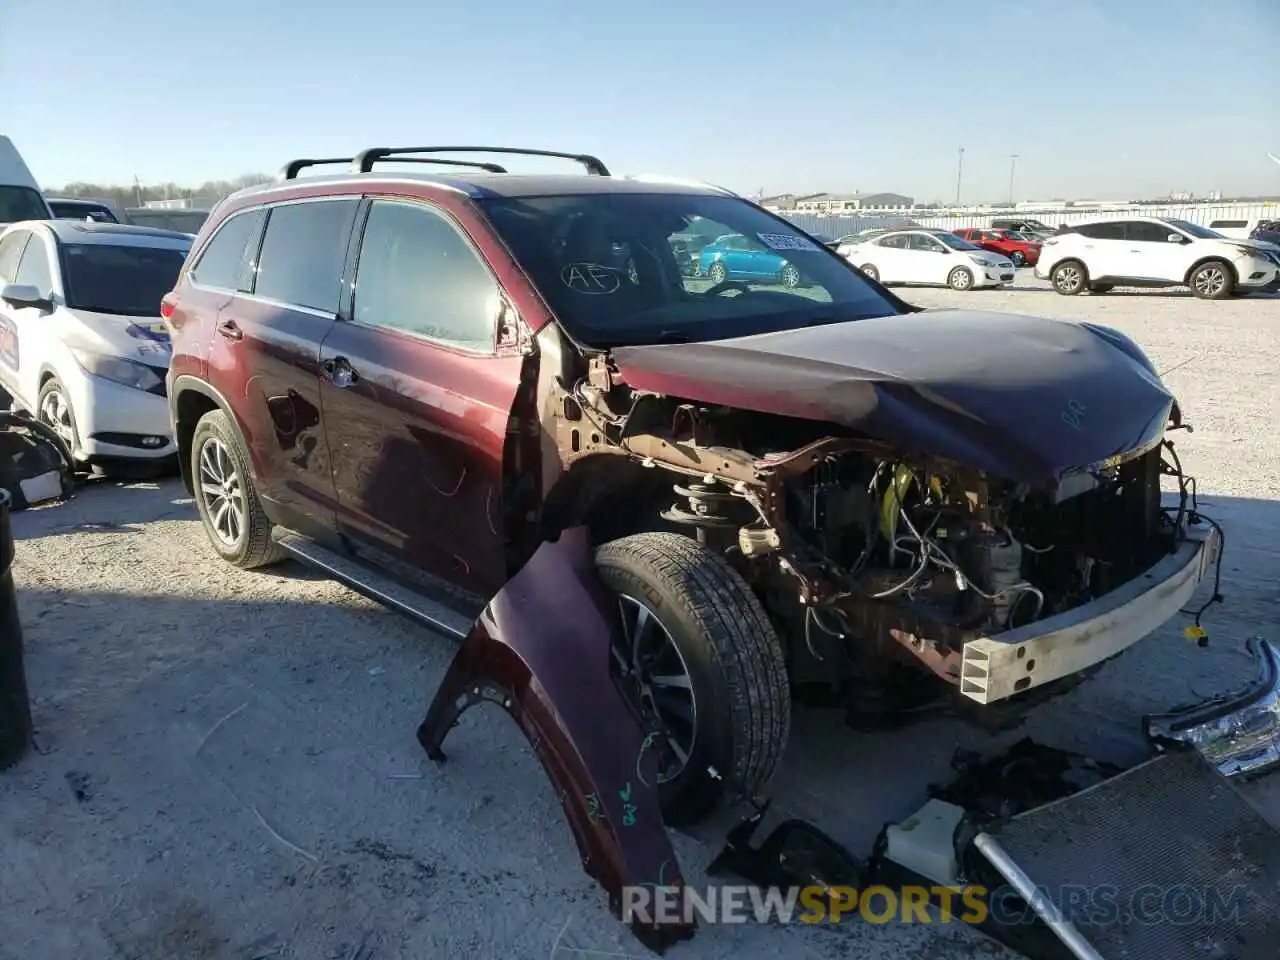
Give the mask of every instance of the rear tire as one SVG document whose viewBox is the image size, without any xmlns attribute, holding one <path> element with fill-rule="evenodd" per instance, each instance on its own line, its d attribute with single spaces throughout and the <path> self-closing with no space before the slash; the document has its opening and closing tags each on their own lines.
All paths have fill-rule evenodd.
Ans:
<svg viewBox="0 0 1280 960">
<path fill-rule="evenodd" d="M 1235 281 L 1231 266 L 1227 262 L 1220 260 L 1210 260 L 1196 267 L 1187 279 L 1194 296 L 1201 299 L 1220 300 L 1231 297 L 1235 288 Z"/>
<path fill-rule="evenodd" d="M 709 817 L 725 798 L 726 788 L 754 796 L 770 781 L 789 738 L 790 692 L 781 644 L 762 606 L 743 579 L 722 556 L 685 535 L 647 531 L 602 544 L 595 556 L 603 584 L 619 596 L 625 614 L 637 600 L 651 620 L 645 632 L 654 631 L 655 621 L 679 656 L 677 662 L 686 671 L 692 703 L 692 727 L 686 759 L 671 751 L 658 788 L 665 822 L 673 826 L 693 825 Z M 682 714 L 669 714 L 669 739 L 677 742 L 686 728 Z M 623 651 L 620 659 L 635 666 L 631 651 Z M 658 718 L 663 718 L 663 703 L 656 704 Z M 647 674 L 643 665 L 638 672 L 642 681 Z"/>
<path fill-rule="evenodd" d="M 285 554 L 271 538 L 272 524 L 263 509 L 255 487 L 248 456 L 226 413 L 215 409 L 204 415 L 196 425 L 191 444 L 191 473 L 197 510 L 207 535 L 216 552 L 226 561 L 243 569 L 262 567 L 282 560 Z"/>
<path fill-rule="evenodd" d="M 1025 266 L 1026 262 L 1026 257 L 1021 251 L 1015 251 L 1010 254 L 1010 259 L 1016 269 Z"/>
<path fill-rule="evenodd" d="M 728 271 L 722 263 L 717 262 L 708 267 L 707 275 L 714 285 L 718 285 L 726 282 L 728 278 Z"/>
<path fill-rule="evenodd" d="M 968 291 L 972 289 L 974 285 L 974 277 L 972 271 L 965 267 L 956 267 L 948 274 L 947 283 L 951 289 L 959 291 Z"/>
<path fill-rule="evenodd" d="M 790 289 L 799 288 L 802 279 L 798 268 L 791 264 L 786 262 L 781 269 L 779 276 L 779 280 L 782 285 Z"/>
<path fill-rule="evenodd" d="M 1050 274 L 1050 280 L 1055 291 L 1061 295 L 1068 296 L 1078 295 L 1089 287 L 1088 272 L 1084 264 L 1077 260 L 1066 260 L 1054 266 Z"/>
</svg>

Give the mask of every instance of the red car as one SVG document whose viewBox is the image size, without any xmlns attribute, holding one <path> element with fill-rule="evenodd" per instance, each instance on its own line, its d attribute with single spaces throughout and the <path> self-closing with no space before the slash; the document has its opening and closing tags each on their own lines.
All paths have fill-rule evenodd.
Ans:
<svg viewBox="0 0 1280 960">
<path fill-rule="evenodd" d="M 166 389 L 183 475 L 213 549 L 230 564 L 252 569 L 292 556 L 441 632 L 466 636 L 483 608 L 505 590 L 508 611 L 538 607 L 520 576 L 548 542 L 588 532 L 602 595 L 619 617 L 598 663 L 628 693 L 662 755 L 655 782 L 668 824 L 700 821 L 726 796 L 758 796 L 775 770 L 789 737 L 793 689 L 844 694 L 849 714 L 874 723 L 936 705 L 992 719 L 1068 688 L 1174 615 L 1207 568 L 1208 535 L 1159 510 L 1163 435 L 1181 416 L 1147 356 L 1128 336 L 1106 327 L 975 310 L 924 311 L 908 305 L 789 221 L 719 187 L 614 178 L 596 157 L 505 148 L 371 148 L 350 159 L 288 163 L 279 182 L 232 194 L 208 217 L 162 310 L 174 345 Z M 739 236 L 796 266 L 808 286 L 789 287 L 783 277 L 710 279 L 681 270 L 677 246 L 688 235 Z M 587 175 L 531 176 L 441 156 L 480 152 L 550 156 L 578 162 Z M 447 164 L 443 174 L 374 170 L 381 161 Z M 297 178 L 316 163 L 349 163 L 347 174 Z M 550 671 L 574 652 L 568 643 L 538 661 Z"/>
<path fill-rule="evenodd" d="M 953 231 L 954 234 L 987 249 L 1004 255 L 1010 258 L 1016 267 L 1033 266 L 1038 262 L 1041 248 L 1041 243 L 1010 230 L 985 228 L 964 228 Z"/>
</svg>

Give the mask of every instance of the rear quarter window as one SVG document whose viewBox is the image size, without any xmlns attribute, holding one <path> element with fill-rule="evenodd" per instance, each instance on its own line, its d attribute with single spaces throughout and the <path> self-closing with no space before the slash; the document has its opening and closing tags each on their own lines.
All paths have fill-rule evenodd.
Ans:
<svg viewBox="0 0 1280 960">
<path fill-rule="evenodd" d="M 332 313 L 338 310 L 341 281 L 351 229 L 358 203 L 356 197 L 337 200 L 312 201 L 284 204 L 271 208 L 256 270 L 255 294 L 284 303 Z"/>
<path fill-rule="evenodd" d="M 198 285 L 228 290 L 247 290 L 249 286 L 249 264 L 257 248 L 266 211 L 260 208 L 234 214 L 219 226 L 211 239 L 205 246 L 188 272 L 189 279 Z"/>
</svg>

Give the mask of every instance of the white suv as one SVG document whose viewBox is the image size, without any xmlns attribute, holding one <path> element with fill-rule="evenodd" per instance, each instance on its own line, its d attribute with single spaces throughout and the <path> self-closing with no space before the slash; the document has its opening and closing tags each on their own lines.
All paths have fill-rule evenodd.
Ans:
<svg viewBox="0 0 1280 960">
<path fill-rule="evenodd" d="M 1037 277 L 1050 280 L 1058 294 L 1075 295 L 1087 290 L 1101 294 L 1118 285 L 1144 287 L 1189 286 L 1196 297 L 1219 300 L 1238 294 L 1280 290 L 1280 246 L 1258 241 L 1225 238 L 1211 229 L 1181 220 L 1147 217 L 1072 225 L 1045 241 L 1035 271 Z"/>
</svg>

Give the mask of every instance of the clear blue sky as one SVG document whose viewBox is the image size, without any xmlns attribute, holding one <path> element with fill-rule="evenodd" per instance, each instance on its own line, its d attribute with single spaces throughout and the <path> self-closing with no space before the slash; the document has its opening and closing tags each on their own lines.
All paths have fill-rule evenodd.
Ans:
<svg viewBox="0 0 1280 960">
<path fill-rule="evenodd" d="M 620 172 L 680 175 L 716 181 L 740 190 L 896 191 L 927 200 L 954 196 L 958 147 L 964 146 L 963 198 L 1000 199 L 1007 195 L 1011 152 L 1019 154 L 1015 192 L 1020 197 L 1129 197 L 1181 190 L 1280 194 L 1280 169 L 1264 153 L 1280 153 L 1280 0 L 763 0 L 597 3 L 556 0 L 363 0 L 338 6 L 282 0 L 0 0 L 0 132 L 12 136 L 42 184 L 60 185 L 70 180 L 189 183 L 275 169 L 289 157 L 351 152 L 365 145 L 481 142 L 592 151 Z"/>
</svg>

